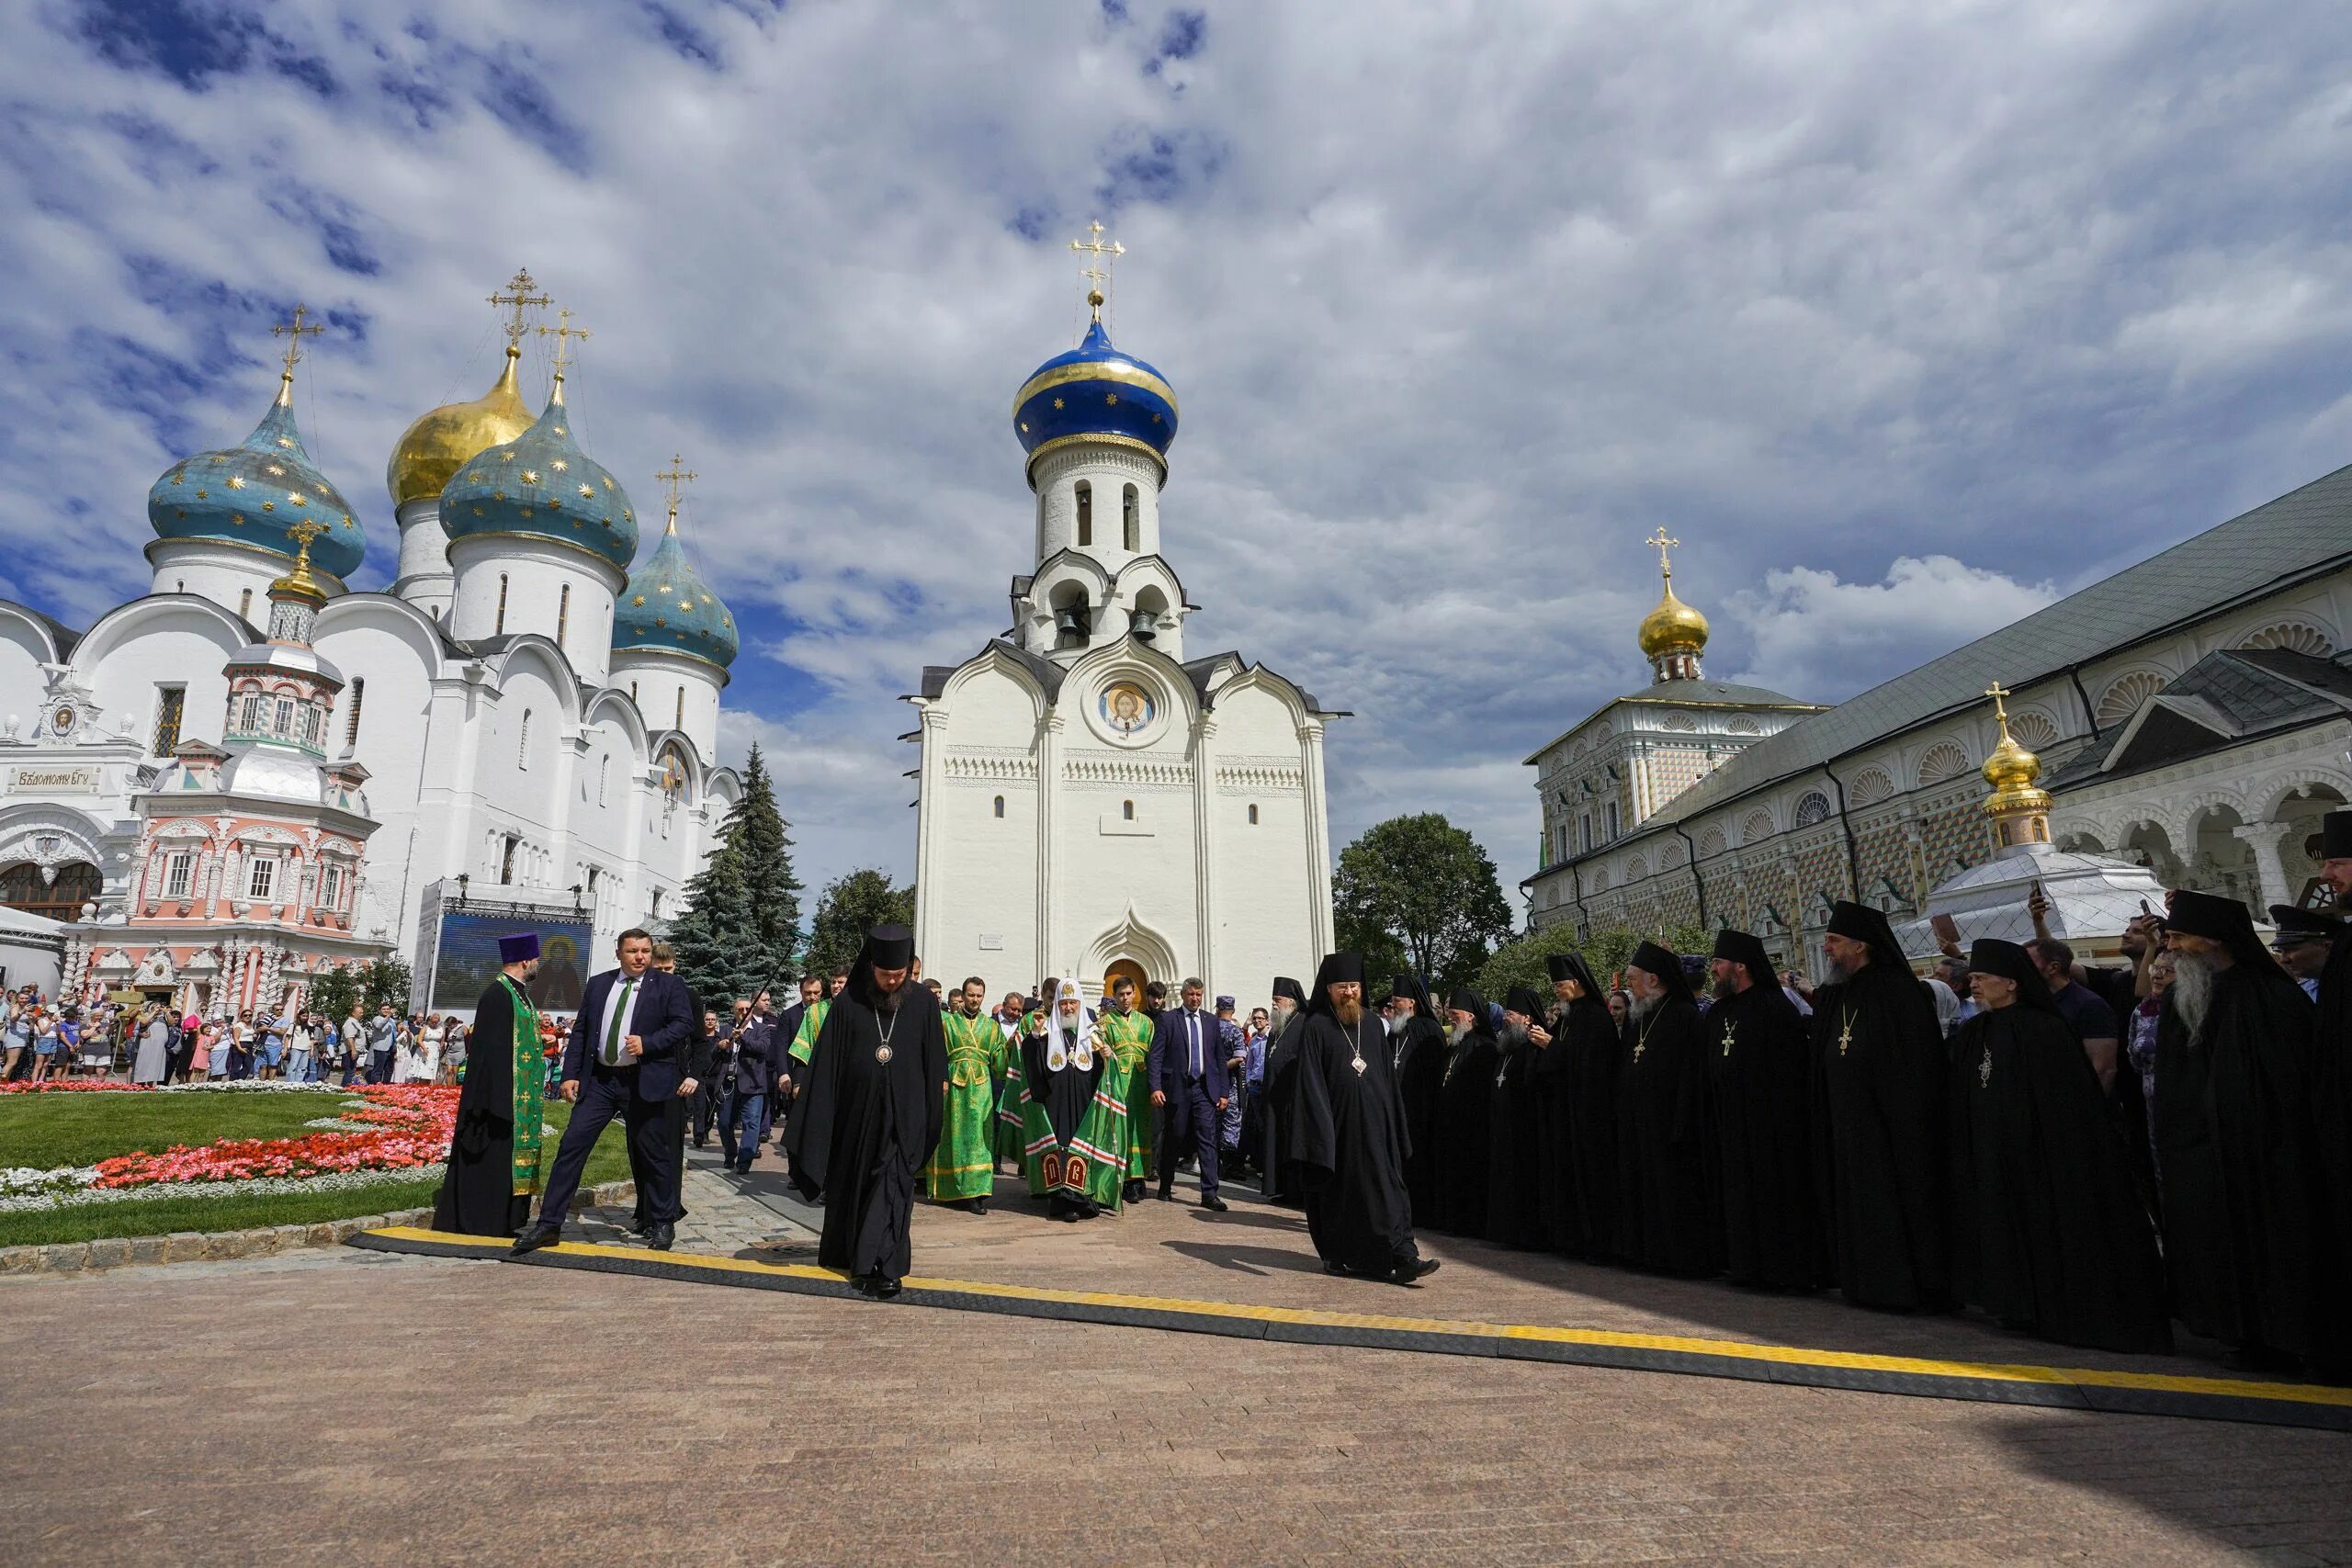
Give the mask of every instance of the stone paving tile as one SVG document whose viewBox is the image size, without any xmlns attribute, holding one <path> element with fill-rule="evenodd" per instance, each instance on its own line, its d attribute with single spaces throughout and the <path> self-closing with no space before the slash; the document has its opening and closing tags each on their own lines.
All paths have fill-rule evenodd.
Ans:
<svg viewBox="0 0 2352 1568">
<path fill-rule="evenodd" d="M 661 1280 L 338 1250 L 0 1284 L 7 1441 L 0 1444 L 0 1562 L 734 1562 L 1178 1563 L 1934 1562 L 2317 1561 L 2347 1556 L 2352 1439 L 2336 1434 L 1895 1397 L 1544 1364 L 1249 1341 L 830 1301 Z M 988 1217 L 926 1209 L 918 1213 L 917 1271 L 1487 1320 L 1592 1324 L 1957 1354 L 2003 1345 L 2008 1359 L 2071 1359 L 1964 1322 L 1901 1319 L 1534 1260 L 1438 1238 L 1450 1267 L 1417 1292 L 1311 1274 L 1295 1215 L 1238 1204 L 1228 1225 L 1183 1202 L 1079 1226 L 1050 1224 L 1009 1194 Z M 700 1250 L 732 1252 L 779 1235 L 807 1247 L 807 1220 L 764 1158 L 748 1179 L 695 1168 L 685 1197 Z"/>
</svg>

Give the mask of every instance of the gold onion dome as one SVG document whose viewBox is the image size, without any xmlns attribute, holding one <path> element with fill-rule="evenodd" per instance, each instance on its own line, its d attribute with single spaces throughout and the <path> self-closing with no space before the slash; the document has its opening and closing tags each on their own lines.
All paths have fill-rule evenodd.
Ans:
<svg viewBox="0 0 2352 1568">
<path fill-rule="evenodd" d="M 413 501 L 438 496 L 461 466 L 482 451 L 514 442 L 534 424 L 535 417 L 519 395 L 517 381 L 520 348 L 510 343 L 502 372 L 493 386 L 479 399 L 434 408 L 414 422 L 394 447 L 387 469 L 387 486 L 397 509 Z"/>
<path fill-rule="evenodd" d="M 1679 600 L 1672 591 L 1670 571 L 1666 574 L 1662 601 L 1638 626 L 1639 647 L 1645 657 L 1653 660 L 1671 653 L 1702 653 L 1710 635 L 1710 626 L 1704 615 Z"/>
<path fill-rule="evenodd" d="M 2010 733 L 2005 708 L 2006 691 L 1996 682 L 1984 694 L 1994 697 L 2000 739 L 1980 771 L 1993 791 L 1983 803 L 1983 810 L 1995 823 L 2002 843 L 2048 842 L 2048 814 L 2053 802 L 2051 794 L 2037 785 L 2042 769 L 2039 757 L 2018 742 Z"/>
</svg>

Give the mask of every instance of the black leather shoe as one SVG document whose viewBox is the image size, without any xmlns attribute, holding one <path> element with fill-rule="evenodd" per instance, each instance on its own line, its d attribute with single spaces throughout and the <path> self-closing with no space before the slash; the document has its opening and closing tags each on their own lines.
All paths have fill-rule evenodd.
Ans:
<svg viewBox="0 0 2352 1568">
<path fill-rule="evenodd" d="M 647 1234 L 647 1244 L 651 1250 L 668 1250 L 673 1247 L 674 1237 L 674 1227 L 668 1224 L 656 1224 Z"/>
<path fill-rule="evenodd" d="M 521 1234 L 513 1245 L 510 1255 L 518 1257 L 544 1247 L 560 1244 L 560 1230 L 534 1225 Z"/>
<path fill-rule="evenodd" d="M 1213 1194 L 1204 1194 L 1202 1199 L 1201 1205 L 1203 1209 L 1216 1213 L 1224 1213 L 1229 1209 L 1229 1205 L 1220 1198 Z"/>
<path fill-rule="evenodd" d="M 984 1215 L 988 1213 L 988 1200 L 984 1198 L 974 1199 L 971 1203 L 970 1212 L 976 1214 Z"/>
<path fill-rule="evenodd" d="M 900 1280 L 887 1278 L 876 1278 L 870 1287 L 870 1293 L 876 1301 L 886 1301 L 896 1297 L 901 1292 L 902 1287 Z"/>
<path fill-rule="evenodd" d="M 1441 1259 L 1424 1258 L 1418 1259 L 1413 1263 L 1398 1266 L 1390 1275 L 1391 1280 L 1397 1284 L 1412 1284 L 1436 1271 L 1441 1266 Z"/>
<path fill-rule="evenodd" d="M 1163 1187 L 1150 1195 L 1157 1201 L 1167 1201 L 1172 1200 L 1172 1189 Z"/>
</svg>

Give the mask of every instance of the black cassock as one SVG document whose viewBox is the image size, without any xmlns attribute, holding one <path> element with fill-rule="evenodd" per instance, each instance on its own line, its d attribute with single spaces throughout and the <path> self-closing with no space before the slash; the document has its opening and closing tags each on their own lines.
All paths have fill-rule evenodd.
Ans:
<svg viewBox="0 0 2352 1568">
<path fill-rule="evenodd" d="M 1722 1187 L 1726 1271 L 1732 1282 L 1780 1290 L 1807 1290 L 1819 1283 L 1821 1257 L 1813 1188 L 1810 1116 L 1814 1049 L 1804 1020 L 1773 981 L 1718 1000 L 1702 1020 L 1702 1032 L 1712 1092 Z"/>
<path fill-rule="evenodd" d="M 1494 1037 L 1482 1025 L 1453 1041 L 1440 1085 L 1437 1116 L 1436 1222 L 1441 1228 L 1455 1235 L 1484 1236 L 1489 1184 L 1490 1097 L 1498 1054 Z"/>
<path fill-rule="evenodd" d="M 2326 1218 L 2332 1225 L 2332 1238 L 2320 1250 L 2326 1268 L 2316 1285 L 2323 1314 L 2334 1302 L 2337 1323 L 2352 1302 L 2352 925 L 2337 933 L 2321 979 L 2314 1044 L 2314 1074 L 2317 1087 L 2313 1104 L 2324 1190 L 2330 1199 Z M 2315 1367 L 2335 1381 L 2352 1381 L 2352 1346 L 2343 1335 L 2323 1336 L 2311 1352 Z"/>
<path fill-rule="evenodd" d="M 1714 1142 L 1709 1122 L 1701 1015 L 1687 995 L 1670 995 L 1646 1015 L 1629 1018 L 1625 1026 L 1626 1055 L 1618 1085 L 1620 1199 L 1624 1210 L 1625 1260 L 1645 1268 L 1684 1276 L 1709 1275 L 1722 1265 L 1721 1222 Z"/>
<path fill-rule="evenodd" d="M 1949 1054 L 1925 986 L 1907 972 L 1872 961 L 1850 980 L 1821 990 L 1815 1002 L 1816 1194 L 1828 1243 L 1833 1277 L 1849 1301 L 1876 1309 L 1942 1311 L 1951 1304 L 1947 1157 Z"/>
<path fill-rule="evenodd" d="M 1262 1194 L 1274 1201 L 1295 1201 L 1297 1195 L 1288 1165 L 1295 1156 L 1288 1143 L 1291 1093 L 1303 1015 L 1294 1013 L 1290 1023 L 1268 1043 L 1263 1070 L 1264 1116 L 1262 1120 L 1264 1166 L 1260 1177 Z"/>
<path fill-rule="evenodd" d="M 2155 1153 L 2164 1201 L 2165 1255 L 2177 1314 L 2194 1332 L 2229 1343 L 2303 1356 L 2342 1332 L 2346 1302 L 2322 1303 L 2315 1249 L 2323 1243 L 2321 1174 L 2314 1137 L 2313 1009 L 2299 987 L 2273 964 L 2264 972 L 2241 962 L 2215 975 L 2204 1040 L 2191 1043 L 2176 1010 L 2168 1004 L 2160 1021 L 2155 1076 Z M 2314 1333 L 2313 1306 L 2328 1311 Z"/>
<path fill-rule="evenodd" d="M 1554 1041 L 1540 1053 L 1534 1068 L 1542 1155 L 1542 1190 L 1547 1244 L 1577 1257 L 1607 1258 L 1617 1255 L 1616 1087 L 1623 1044 L 1616 1023 L 1598 997 L 1587 996 L 1561 1010 L 1548 1026 Z"/>
<path fill-rule="evenodd" d="M 1396 1043 L 1396 1077 L 1410 1145 L 1405 1173 L 1417 1223 L 1435 1224 L 1439 1216 L 1436 1171 L 1440 1143 L 1437 1119 L 1450 1049 L 1443 1030 L 1435 1021 L 1416 1014 L 1407 1024 L 1402 1040 Z"/>
<path fill-rule="evenodd" d="M 1488 1099 L 1488 1193 L 1485 1235 L 1489 1241 L 1518 1249 L 1541 1248 L 1546 1245 L 1542 1201 L 1542 1153 L 1537 1097 L 1533 1078 L 1538 1050 L 1521 1030 L 1509 1029 L 1498 1039 L 1498 1061 Z"/>
<path fill-rule="evenodd" d="M 529 1218 L 531 1196 L 514 1192 L 514 1003 L 505 985 L 495 981 L 478 1001 L 445 1179 L 435 1198 L 434 1229 L 453 1234 L 514 1236 Z"/>
<path fill-rule="evenodd" d="M 1295 1036 L 1283 1143 L 1295 1179 L 1307 1198 L 1317 1251 L 1327 1261 L 1361 1272 L 1384 1273 L 1418 1260 L 1404 1169 L 1410 1145 L 1385 1039 L 1376 1020 L 1363 1017 L 1352 1030 L 1318 1010 L 1303 1014 L 1286 1033 Z"/>
<path fill-rule="evenodd" d="M 893 1014 L 878 1014 L 854 987 L 834 1000 L 815 1043 L 807 1082 L 793 1104 L 787 1135 L 793 1181 L 808 1200 L 823 1193 L 825 1213 L 818 1263 L 856 1276 L 903 1277 L 910 1265 L 910 1227 L 918 1175 L 940 1136 L 948 1069 L 941 1015 L 922 986 L 901 988 L 906 1002 Z M 883 1023 L 891 1028 L 884 1062 Z"/>
<path fill-rule="evenodd" d="M 1952 1049 L 1952 1223 L 1955 1286 L 1962 1301 L 2060 1343 L 2125 1352 L 2165 1352 L 2172 1344 L 2154 1225 L 2141 1198 L 2126 1144 L 2082 1045 L 2060 1016 L 2020 1003 L 1972 1017 L 1958 1032 Z"/>
</svg>

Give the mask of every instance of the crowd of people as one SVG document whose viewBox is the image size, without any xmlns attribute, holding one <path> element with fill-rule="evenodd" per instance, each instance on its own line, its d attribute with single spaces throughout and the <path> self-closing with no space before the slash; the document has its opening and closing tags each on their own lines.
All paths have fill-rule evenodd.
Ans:
<svg viewBox="0 0 2352 1568">
<path fill-rule="evenodd" d="M 1572 951 L 1550 957 L 1551 996 L 1516 986 L 1498 1004 L 1464 987 L 1440 999 L 1410 975 L 1373 997 L 1357 955 L 1330 954 L 1311 988 L 1278 977 L 1269 1004 L 1246 1013 L 1190 978 L 1174 994 L 1115 978 L 1097 1009 L 1066 978 L 1012 992 L 925 979 L 903 928 L 878 927 L 852 965 L 707 1011 L 646 932 L 625 933 L 616 967 L 592 981 L 572 1030 L 541 1023 L 525 995 L 533 958 L 511 962 L 476 1021 L 476 1062 L 513 1055 L 514 1073 L 469 1077 L 476 1175 L 451 1170 L 447 1214 L 530 1250 L 554 1243 L 594 1134 L 616 1118 L 628 1124 L 644 1234 L 667 1247 L 679 1213 L 684 1139 L 718 1136 L 728 1167 L 748 1171 L 772 1136 L 800 1190 L 828 1204 L 820 1257 L 880 1298 L 897 1293 L 916 1195 L 982 1213 L 1009 1165 L 1054 1219 L 1075 1224 L 1116 1212 L 1193 1168 L 1205 1209 L 1222 1211 L 1221 1180 L 1254 1169 L 1270 1197 L 1297 1204 L 1331 1273 L 1413 1282 L 1437 1265 L 1418 1254 L 1415 1227 L 1765 1292 L 1837 1291 L 1856 1306 L 1919 1313 L 1977 1307 L 2010 1328 L 2069 1344 L 2134 1352 L 2168 1349 L 2176 1323 L 2226 1345 L 2241 1365 L 2343 1375 L 2347 1349 L 2332 1331 L 2352 1303 L 2352 940 L 2344 926 L 2281 909 L 2270 947 L 2237 901 L 2184 890 L 2131 924 L 2120 969 L 2088 967 L 2052 931 L 2037 889 L 2030 943 L 1950 942 L 1932 976 L 1917 976 L 1879 910 L 1838 903 L 1823 944 L 1834 977 L 1817 988 L 1775 968 L 1758 937 L 1726 930 L 1704 955 L 1644 943 L 1607 985 Z M 537 1165 L 501 1141 L 526 1091 L 576 1102 L 537 1223 L 527 1223 Z M 2326 818 L 2324 876 L 2352 900 L 2352 811 Z"/>
<path fill-rule="evenodd" d="M 370 1015 L 357 1005 L 342 1020 L 306 1010 L 248 1010 L 208 1015 L 184 1011 L 161 1000 L 128 1001 L 104 998 L 84 1005 L 52 1003 L 29 986 L 0 995 L 0 1080 L 122 1079 L 140 1085 L 253 1080 L 330 1084 L 458 1083 L 462 1076 L 468 1030 L 463 1019 L 432 1012 L 399 1016 L 388 1003 Z"/>
</svg>

